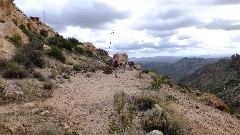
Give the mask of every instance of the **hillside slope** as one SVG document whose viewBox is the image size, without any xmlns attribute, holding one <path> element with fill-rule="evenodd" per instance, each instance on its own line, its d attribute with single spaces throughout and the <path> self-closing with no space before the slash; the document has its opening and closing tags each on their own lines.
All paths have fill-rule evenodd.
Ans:
<svg viewBox="0 0 240 135">
<path fill-rule="evenodd" d="M 182 79 L 181 82 L 182 82 L 194 88 L 200 89 L 201 91 L 214 93 L 215 94 L 222 99 L 229 105 L 239 110 L 240 112 L 240 105 L 239 100 L 240 102 L 239 93 L 240 95 L 239 87 L 240 81 L 238 77 L 237 72 L 232 68 L 231 67 L 232 60 L 230 59 L 224 59 L 214 64 L 208 65 L 204 67 L 199 69 L 192 74 Z"/>
</svg>

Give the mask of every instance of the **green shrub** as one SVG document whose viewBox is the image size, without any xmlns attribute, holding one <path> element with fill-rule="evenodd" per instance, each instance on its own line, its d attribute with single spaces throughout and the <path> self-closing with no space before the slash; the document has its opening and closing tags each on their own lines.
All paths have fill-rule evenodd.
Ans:
<svg viewBox="0 0 240 135">
<path fill-rule="evenodd" d="M 54 85 L 50 82 L 46 82 L 44 85 L 44 89 L 52 90 L 53 86 Z"/>
<path fill-rule="evenodd" d="M 64 135 L 79 135 L 77 131 L 71 131 L 69 132 L 65 132 Z"/>
<path fill-rule="evenodd" d="M 86 50 L 85 53 L 88 57 L 93 57 L 93 52 L 90 50 Z"/>
<path fill-rule="evenodd" d="M 42 44 L 38 42 L 33 42 L 33 41 L 28 44 L 23 46 L 22 46 L 16 50 L 16 52 L 14 56 L 13 55 L 13 60 L 19 64 L 23 65 L 27 68 L 29 68 L 33 66 L 36 66 L 41 68 L 44 67 L 45 63 L 44 54 L 43 46 Z"/>
<path fill-rule="evenodd" d="M 117 134 L 121 133 L 121 129 L 117 123 L 113 121 L 110 125 L 108 130 L 110 134 Z"/>
<path fill-rule="evenodd" d="M 105 63 L 110 66 L 111 66 L 112 62 L 112 60 L 107 60 L 103 62 Z"/>
<path fill-rule="evenodd" d="M 20 35 L 15 35 L 12 37 L 10 37 L 10 41 L 16 46 L 14 47 L 20 47 L 22 44 L 22 39 Z"/>
<path fill-rule="evenodd" d="M 36 78 L 40 81 L 44 81 L 45 79 L 43 75 L 39 72 L 34 71 L 33 73 L 32 73 L 34 78 Z"/>
<path fill-rule="evenodd" d="M 34 42 L 40 42 L 40 43 L 44 42 L 44 40 L 41 35 L 35 32 L 31 32 L 30 34 L 29 32 L 29 41 Z"/>
<path fill-rule="evenodd" d="M 184 131 L 185 133 L 183 126 L 172 116 L 171 116 L 164 111 L 162 112 L 160 112 L 156 110 L 152 110 L 152 113 L 145 116 L 143 120 L 143 129 L 147 132 L 153 131 L 154 130 L 158 130 L 163 132 L 163 134 L 170 135 L 180 135 L 185 134 Z"/>
<path fill-rule="evenodd" d="M 30 32 L 26 29 L 25 25 L 21 24 L 19 27 L 22 31 L 22 32 L 28 36 L 29 36 Z"/>
<path fill-rule="evenodd" d="M 9 78 L 24 78 L 26 75 L 26 70 L 23 65 L 20 65 L 14 62 L 10 63 L 7 64 L 3 74 L 4 77 Z"/>
<path fill-rule="evenodd" d="M 67 42 L 69 41 L 62 36 L 58 34 L 56 35 L 54 36 L 56 37 L 52 37 L 48 39 L 48 43 L 52 45 L 56 46 L 60 48 L 65 48 L 67 50 L 72 51 L 73 50 L 73 46 L 72 46 L 71 42 Z"/>
<path fill-rule="evenodd" d="M 155 90 L 157 90 L 162 87 L 162 85 L 164 82 L 164 78 L 159 76 L 155 78 L 154 79 L 151 83 L 151 88 Z"/>
<path fill-rule="evenodd" d="M 130 126 L 131 123 L 130 114 L 129 112 L 121 112 L 119 116 L 120 122 L 122 128 L 125 129 Z"/>
<path fill-rule="evenodd" d="M 57 59 L 58 60 L 62 61 L 63 62 L 67 61 L 66 60 L 66 59 L 61 49 L 58 48 L 54 46 L 53 45 L 48 53 L 49 55 Z"/>
<path fill-rule="evenodd" d="M 50 71 L 51 73 L 49 77 L 50 78 L 54 78 L 59 74 L 57 69 L 51 69 Z"/>
<path fill-rule="evenodd" d="M 124 92 L 120 92 L 115 94 L 114 95 L 114 105 L 116 110 L 119 115 L 121 111 L 122 113 L 125 103 L 125 93 Z"/>
<path fill-rule="evenodd" d="M 135 104 L 129 104 L 127 108 L 130 114 L 132 115 L 138 108 Z"/>
<path fill-rule="evenodd" d="M 3 70 L 6 66 L 8 61 L 5 59 L 0 59 L 0 71 L 4 71 Z"/>
<path fill-rule="evenodd" d="M 75 47 L 74 48 L 75 52 L 79 53 L 80 54 L 84 54 L 84 50 L 81 48 L 77 46 Z"/>
<path fill-rule="evenodd" d="M 141 96 L 136 99 L 136 103 L 135 103 L 139 110 L 143 110 L 152 109 L 154 105 L 156 102 L 156 100 L 154 99 L 155 98 L 149 95 L 144 95 L 142 96 Z"/>
<path fill-rule="evenodd" d="M 80 71 L 82 68 L 83 67 L 79 64 L 75 64 L 73 67 L 74 70 L 76 71 Z"/>
<path fill-rule="evenodd" d="M 76 38 L 72 37 L 68 37 L 67 40 L 71 45 L 72 43 L 72 46 L 82 45 L 83 44 L 79 42 Z"/>
<path fill-rule="evenodd" d="M 45 38 L 48 37 L 48 31 L 43 29 L 40 30 L 40 35 Z"/>
</svg>

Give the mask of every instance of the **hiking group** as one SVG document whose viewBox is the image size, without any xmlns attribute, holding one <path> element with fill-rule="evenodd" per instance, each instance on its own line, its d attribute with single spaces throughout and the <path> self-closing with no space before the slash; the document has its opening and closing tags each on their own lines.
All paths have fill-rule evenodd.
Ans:
<svg viewBox="0 0 240 135">
<path fill-rule="evenodd" d="M 112 61 L 112 66 L 115 73 L 115 77 L 118 78 L 121 78 L 119 77 L 118 77 L 118 73 L 125 73 L 126 71 L 126 66 L 128 65 L 130 71 L 133 71 L 133 66 L 134 64 L 132 60 L 132 62 L 128 62 L 128 64 L 126 61 L 120 60 L 119 62 L 118 58 L 115 58 L 113 62 Z"/>
</svg>

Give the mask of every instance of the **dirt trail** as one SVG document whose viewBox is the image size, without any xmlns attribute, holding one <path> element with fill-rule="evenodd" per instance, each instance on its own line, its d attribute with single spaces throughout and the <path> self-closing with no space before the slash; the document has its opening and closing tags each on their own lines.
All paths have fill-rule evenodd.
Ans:
<svg viewBox="0 0 240 135">
<path fill-rule="evenodd" d="M 115 78 L 113 74 L 111 75 L 106 75 L 100 72 L 90 74 L 88 75 L 92 77 L 87 77 L 87 74 L 78 74 L 75 76 L 71 77 L 70 82 L 66 82 L 62 84 L 59 84 L 59 88 L 53 93 L 53 97 L 45 101 L 44 104 L 48 106 L 52 106 L 59 111 L 67 116 L 69 120 L 65 125 L 66 129 L 68 127 L 72 129 L 78 130 L 82 134 L 102 134 L 108 134 L 108 127 L 113 117 L 114 112 L 113 101 L 113 95 L 117 92 L 123 91 L 130 95 L 135 95 L 141 93 L 140 89 L 152 80 L 148 77 L 144 79 L 136 78 L 138 71 L 128 71 L 124 74 L 119 74 L 120 78 Z M 186 117 L 189 124 L 191 134 L 200 135 L 205 134 L 210 135 L 240 135 L 240 127 L 239 120 L 233 117 L 226 113 L 205 105 L 192 99 L 188 97 L 184 94 L 173 88 L 167 87 L 160 90 L 172 95 L 177 99 L 176 105 L 176 109 L 180 112 Z"/>
<path fill-rule="evenodd" d="M 55 89 L 51 98 L 43 102 L 38 101 L 34 102 L 26 103 L 20 106 L 14 103 L 3 106 L 0 106 L 0 116 L 7 115 L 12 112 L 21 112 L 21 106 L 32 106 L 27 112 L 35 112 L 35 109 L 42 108 L 49 106 L 54 110 L 50 110 L 50 114 L 56 113 L 56 114 L 46 118 L 54 118 L 59 117 L 58 114 L 63 114 L 63 118 L 67 117 L 67 120 L 64 120 L 65 124 L 61 122 L 66 129 L 78 130 L 80 134 L 87 135 L 94 135 L 98 134 L 101 135 L 108 134 L 108 127 L 114 116 L 113 96 L 115 93 L 123 91 L 129 95 L 137 95 L 142 92 L 141 88 L 147 87 L 152 78 L 147 75 L 141 79 L 136 77 L 139 71 L 127 71 L 125 74 L 121 73 L 119 78 L 115 78 L 114 74 L 106 75 L 99 71 L 95 73 L 76 74 L 75 76 L 71 76 L 70 81 L 65 81 L 64 83 L 58 84 L 59 87 Z M 191 134 L 198 135 L 240 135 L 240 120 L 233 117 L 227 113 L 218 110 L 190 98 L 185 94 L 181 93 L 177 88 L 172 88 L 168 86 L 164 86 L 161 90 L 155 92 L 161 95 L 164 93 L 171 95 L 176 98 L 176 102 L 174 102 L 174 108 L 183 114 L 183 116 L 187 118 Z M 17 122 L 14 115 L 8 125 L 11 127 Z M 27 113 L 24 113 L 21 120 L 28 119 Z M 38 117 L 42 118 L 41 111 Z M 31 114 L 36 114 L 34 113 L 28 113 Z"/>
<path fill-rule="evenodd" d="M 123 91 L 128 94 L 131 95 L 137 94 L 139 92 L 139 88 L 141 84 L 136 78 L 137 71 L 128 71 L 125 73 L 120 73 L 119 76 L 121 78 L 115 78 L 113 74 L 107 75 L 99 72 L 92 74 L 88 75 L 92 77 L 87 77 L 86 74 L 78 74 L 70 78 L 71 82 L 67 82 L 60 84 L 58 90 L 57 88 L 53 94 L 53 97 L 45 101 L 45 105 L 55 106 L 60 112 L 67 114 L 70 121 L 64 126 L 70 126 L 71 128 L 78 129 L 83 134 L 106 134 L 108 133 L 107 129 L 112 117 L 114 109 L 113 104 L 113 95 L 117 92 Z"/>
</svg>

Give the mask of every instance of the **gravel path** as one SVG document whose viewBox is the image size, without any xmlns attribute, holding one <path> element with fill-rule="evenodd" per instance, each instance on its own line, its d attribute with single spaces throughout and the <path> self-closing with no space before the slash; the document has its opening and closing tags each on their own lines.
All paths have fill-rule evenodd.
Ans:
<svg viewBox="0 0 240 135">
<path fill-rule="evenodd" d="M 137 94 L 139 92 L 139 88 L 141 84 L 136 77 L 137 71 L 128 71 L 125 73 L 120 73 L 119 78 L 115 78 L 114 74 L 106 75 L 99 72 L 95 73 L 78 74 L 70 79 L 71 81 L 70 83 L 68 82 L 60 84 L 59 88 L 54 91 L 53 97 L 45 101 L 45 104 L 50 105 L 56 107 L 60 111 L 68 115 L 69 121 L 65 126 L 73 128 L 79 130 L 83 134 L 108 134 L 108 126 L 112 120 L 114 108 L 113 105 L 113 96 L 115 93 L 123 91 L 128 94 L 131 95 Z"/>
</svg>

